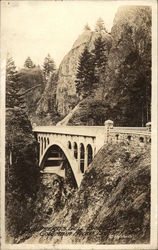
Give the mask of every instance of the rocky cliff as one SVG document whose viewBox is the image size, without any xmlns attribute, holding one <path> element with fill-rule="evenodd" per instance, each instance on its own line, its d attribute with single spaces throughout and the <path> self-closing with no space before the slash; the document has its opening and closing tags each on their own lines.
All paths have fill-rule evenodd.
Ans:
<svg viewBox="0 0 158 250">
<path fill-rule="evenodd" d="M 151 7 L 132 6 L 128 7 L 120 7 L 115 17 L 111 33 L 113 39 L 113 43 L 109 54 L 107 72 L 107 76 L 105 76 L 105 82 L 108 92 L 104 102 L 110 103 L 111 115 L 114 121 L 119 124 L 122 119 L 125 125 L 127 123 L 133 126 L 144 126 L 146 122 L 150 120 L 151 98 Z"/>
<path fill-rule="evenodd" d="M 42 94 L 40 99 L 38 102 L 36 111 L 34 115 L 34 122 L 38 125 L 55 125 L 58 120 L 62 119 L 62 115 L 61 117 L 60 114 L 58 114 L 56 102 L 56 95 L 58 76 L 58 72 L 55 72 L 48 80 L 45 87 L 43 94 Z"/>
<path fill-rule="evenodd" d="M 25 103 L 27 108 L 27 112 L 31 123 L 33 123 L 35 119 L 35 114 L 36 110 L 38 107 L 38 101 L 39 101 L 44 90 L 44 85 L 42 73 L 40 67 L 35 67 L 33 68 L 24 68 L 19 70 L 18 74 L 19 80 L 21 84 L 22 91 L 24 94 Z"/>
<path fill-rule="evenodd" d="M 80 187 L 77 191 L 65 193 L 64 203 L 61 199 L 62 209 L 59 209 L 58 212 L 54 211 L 54 203 L 57 197 L 57 194 L 61 193 L 63 189 L 54 187 L 55 184 L 51 185 L 52 192 L 49 191 L 51 187 L 45 187 L 46 192 L 40 202 L 46 203 L 40 211 L 41 218 L 45 218 L 47 208 L 52 208 L 47 215 L 49 219 L 42 223 L 38 229 L 25 243 L 75 243 L 113 244 L 124 243 L 149 243 L 150 237 L 150 150 L 150 146 L 141 147 L 137 147 L 123 143 L 114 145 L 110 144 L 106 145 L 98 152 L 93 161 L 86 171 Z M 52 200 L 54 190 L 56 195 Z M 38 197 L 41 197 L 41 193 L 39 190 Z M 64 197 L 63 195 L 59 195 L 60 198 Z M 30 235 L 25 235 L 26 239 Z M 50 201 L 53 204 L 50 206 Z M 47 184 L 49 186 L 50 180 Z M 54 180 L 52 176 L 52 182 Z"/>
<path fill-rule="evenodd" d="M 80 56 L 86 46 L 88 46 L 88 49 L 91 50 L 94 48 L 94 41 L 99 36 L 98 32 L 91 31 L 87 30 L 80 35 L 73 45 L 72 48 L 64 58 L 59 66 L 58 75 L 56 83 L 49 80 L 46 85 L 45 91 L 42 95 L 37 108 L 36 115 L 44 114 L 40 120 L 36 119 L 36 123 L 43 122 L 41 123 L 49 125 L 57 121 L 54 118 L 54 114 L 52 110 L 55 106 L 58 116 L 58 120 L 60 120 L 72 110 L 76 105 L 79 101 L 76 92 L 75 82 L 78 62 Z M 105 32 L 102 32 L 101 35 L 104 40 L 105 40 L 107 48 L 107 55 L 108 55 L 112 42 L 111 35 Z"/>
<path fill-rule="evenodd" d="M 151 117 L 151 7 L 131 6 L 129 7 L 120 7 L 116 14 L 111 32 L 112 44 L 108 57 L 106 71 L 101 75 L 103 84 L 99 84 L 95 90 L 95 94 L 87 98 L 81 102 L 69 118 L 64 120 L 68 124 L 74 125 L 81 124 L 85 125 L 89 124 L 94 125 L 102 125 L 105 120 L 110 119 L 114 121 L 117 126 L 145 126 L 146 122 L 150 121 Z M 98 94 L 100 90 L 101 95 Z"/>
<path fill-rule="evenodd" d="M 75 83 L 76 76 L 78 63 L 79 58 L 85 47 L 86 45 L 90 51 L 94 48 L 94 42 L 97 37 L 98 37 L 98 33 L 88 30 L 83 32 L 75 42 L 71 50 L 64 58 L 59 68 L 59 77 L 57 85 L 57 94 L 56 96 L 57 100 L 58 110 L 60 114 L 66 115 L 72 110 L 79 100 L 76 94 L 76 90 Z M 108 33 L 104 32 L 102 32 L 102 37 L 106 42 L 108 46 L 107 47 L 107 55 L 108 53 L 108 49 L 110 48 L 111 44 L 111 37 Z"/>
</svg>

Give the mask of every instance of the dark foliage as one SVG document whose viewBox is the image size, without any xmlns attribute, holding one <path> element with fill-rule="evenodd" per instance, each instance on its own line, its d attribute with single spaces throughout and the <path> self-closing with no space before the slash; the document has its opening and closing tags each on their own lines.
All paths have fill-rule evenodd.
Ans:
<svg viewBox="0 0 158 250">
<path fill-rule="evenodd" d="M 76 77 L 76 90 L 79 96 L 83 97 L 83 98 L 87 96 L 91 93 L 93 86 L 94 82 L 95 84 L 94 66 L 94 58 L 92 54 L 92 53 L 89 52 L 87 46 L 86 46 L 83 52 L 80 57 L 79 61 L 78 66 Z"/>
<path fill-rule="evenodd" d="M 24 101 L 22 97 L 21 96 L 20 91 L 22 86 L 19 80 L 19 76 L 15 65 L 13 60 L 12 57 L 8 57 L 7 59 L 6 72 L 6 107 L 14 108 L 14 106 L 24 107 Z"/>
<path fill-rule="evenodd" d="M 40 67 L 35 67 L 33 68 L 24 68 L 20 70 L 19 70 L 18 74 L 19 80 L 21 87 L 21 93 L 25 93 L 24 94 L 23 96 L 26 104 L 27 111 L 30 119 L 31 118 L 35 115 L 35 110 L 36 112 L 38 102 L 41 97 L 42 92 L 43 94 L 44 88 L 44 83 L 43 79 L 42 70 L 41 71 Z"/>
<path fill-rule="evenodd" d="M 21 69 L 18 73 L 20 82 L 21 82 L 21 86 L 26 90 L 33 87 L 37 85 L 41 85 L 42 90 L 44 87 L 43 79 L 42 74 L 42 69 L 41 71 L 40 67 L 35 67 L 33 68 L 25 68 Z"/>
<path fill-rule="evenodd" d="M 94 50 L 92 52 L 94 56 L 94 62 L 95 72 L 96 82 L 100 82 L 100 80 L 101 74 L 105 73 L 105 71 L 107 63 L 107 52 L 108 48 L 107 50 L 105 39 L 103 39 L 101 35 L 99 35 L 94 42 Z"/>
<path fill-rule="evenodd" d="M 35 65 L 29 56 L 25 61 L 24 66 L 26 68 L 34 68 L 35 66 Z"/>
<path fill-rule="evenodd" d="M 107 32 L 107 30 L 106 30 L 104 22 L 102 18 L 101 17 L 99 18 L 98 19 L 95 26 L 95 31 L 98 32 L 104 31 Z"/>
<path fill-rule="evenodd" d="M 115 126 L 145 126 L 147 122 L 151 121 L 151 43 L 151 9 L 148 7 L 139 7 L 133 6 L 132 8 L 128 7 L 129 8 L 124 7 L 120 8 L 115 18 L 114 24 L 112 28 L 111 35 L 113 40 L 112 45 L 108 54 L 105 53 L 106 44 L 102 41 L 100 36 L 95 42 L 95 51 L 94 55 L 95 69 L 95 74 L 98 83 L 93 85 L 93 93 L 89 95 L 87 100 L 85 99 L 80 105 L 83 109 L 79 108 L 68 123 L 71 124 L 89 124 L 92 120 L 92 125 L 103 124 L 103 119 L 110 119 L 114 121 Z M 98 98 L 99 88 L 101 89 L 103 95 Z M 100 98 L 100 103 L 95 104 L 95 100 Z M 97 116 L 95 115 L 97 109 Z"/>
<path fill-rule="evenodd" d="M 19 79 L 17 75 L 16 69 L 14 65 L 13 60 L 9 59 L 11 63 L 7 64 L 7 82 L 6 80 L 7 97 L 6 104 L 7 108 L 6 113 L 6 172 L 5 170 L 6 178 L 6 221 L 7 241 L 15 242 L 17 236 L 22 233 L 29 229 L 29 225 L 34 215 L 33 212 L 33 202 L 36 196 L 37 187 L 39 172 L 37 164 L 37 160 L 38 154 L 37 152 L 38 146 L 32 133 L 32 129 L 31 124 L 28 119 L 26 112 L 22 105 L 22 101 L 24 104 L 24 100 L 22 95 L 20 95 L 20 86 Z M 21 97 L 20 102 L 19 100 L 19 96 Z"/>
<path fill-rule="evenodd" d="M 47 56 L 48 57 L 45 57 L 43 65 L 43 71 L 44 81 L 46 82 L 55 71 L 56 69 L 55 63 L 53 59 L 53 57 L 52 59 L 49 53 Z"/>
</svg>

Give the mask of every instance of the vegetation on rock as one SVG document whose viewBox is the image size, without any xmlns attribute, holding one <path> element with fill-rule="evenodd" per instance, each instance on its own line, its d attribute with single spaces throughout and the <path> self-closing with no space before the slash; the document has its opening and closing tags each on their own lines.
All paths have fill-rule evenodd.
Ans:
<svg viewBox="0 0 158 250">
<path fill-rule="evenodd" d="M 38 67 L 28 68 L 23 68 L 18 71 L 19 82 L 21 85 L 21 92 L 23 95 L 25 102 L 29 118 L 32 122 L 34 119 L 34 115 L 36 110 L 38 106 L 38 101 L 39 101 L 44 90 L 44 84 L 42 71 L 39 66 Z"/>
<path fill-rule="evenodd" d="M 57 83 L 58 75 L 57 71 L 51 75 L 46 84 L 45 89 L 38 103 L 38 106 L 33 118 L 34 122 L 38 125 L 42 124 L 44 125 L 48 124 L 50 125 L 54 125 L 60 120 L 63 118 L 58 112 L 57 107 L 56 99 L 56 95 Z"/>
<path fill-rule="evenodd" d="M 96 109 L 102 111 L 98 113 L 104 113 L 104 120 L 111 119 L 118 126 L 145 126 L 146 123 L 151 120 L 151 11 L 150 7 L 132 6 L 134 7 L 123 7 L 118 10 L 115 18 L 111 33 L 112 39 L 112 45 L 109 49 L 109 53 L 102 57 L 104 64 L 104 69 L 103 71 L 100 63 L 98 70 L 99 81 L 93 90 L 92 94 L 87 97 L 79 106 L 83 107 L 82 112 L 80 108 L 73 115 L 69 121 L 69 123 L 74 125 L 79 123 L 85 125 L 90 123 L 89 117 L 89 113 L 95 113 L 93 102 L 95 102 L 100 98 L 100 103 L 97 101 Z M 93 118 L 93 125 L 98 124 L 98 119 Z M 83 123 L 80 114 L 80 110 L 82 116 L 85 118 Z M 103 119 L 99 124 L 99 125 L 103 125 Z M 103 95 L 99 95 L 101 91 Z"/>
<path fill-rule="evenodd" d="M 94 66 L 94 59 L 93 55 L 89 52 L 87 47 L 85 47 L 85 48 L 79 59 L 77 71 L 76 78 L 75 83 L 76 81 L 76 91 L 81 98 L 83 97 L 84 98 L 90 94 L 93 88 L 93 84 L 95 83 Z"/>
<path fill-rule="evenodd" d="M 106 28 L 105 27 L 103 19 L 101 17 L 99 18 L 98 19 L 95 26 L 95 31 L 98 32 L 104 31 L 107 32 Z"/>
<path fill-rule="evenodd" d="M 56 70 L 55 61 L 54 63 L 53 57 L 52 59 L 49 53 L 47 56 L 48 57 L 45 57 L 43 65 L 43 72 L 44 80 L 47 81 L 50 77 Z"/>
<path fill-rule="evenodd" d="M 26 240 L 25 243 L 33 242 L 36 243 L 40 240 L 45 243 L 87 243 L 104 244 L 149 243 L 150 237 L 150 150 L 150 146 L 142 147 L 124 143 L 118 144 L 106 144 L 98 153 L 91 164 L 86 171 L 80 187 L 77 191 L 69 196 L 66 200 L 64 207 L 57 213 L 52 213 L 48 221 L 43 224 L 33 235 L 30 239 Z"/>
<path fill-rule="evenodd" d="M 21 86 L 16 69 L 15 65 L 12 59 L 8 57 L 6 73 L 7 71 L 6 92 L 6 108 L 7 106 L 6 113 L 6 167 L 5 171 L 6 181 L 6 204 L 5 202 L 6 210 L 6 221 L 7 241 L 11 242 L 16 240 L 16 237 L 23 233 L 27 231 L 34 215 L 33 212 L 33 202 L 35 199 L 38 186 L 37 184 L 38 180 L 39 172 L 37 166 L 38 148 L 37 143 L 32 133 L 32 129 L 31 124 L 26 113 L 26 110 L 23 103 L 25 103 L 23 95 L 20 92 L 20 86 Z"/>
<path fill-rule="evenodd" d="M 34 68 L 35 66 L 35 65 L 29 56 L 25 61 L 24 63 L 24 67 L 27 68 Z"/>
<path fill-rule="evenodd" d="M 61 63 L 59 67 L 58 74 L 58 78 L 56 95 L 57 107 L 59 114 L 63 116 L 67 115 L 78 103 L 80 100 L 77 93 L 76 92 L 76 85 L 75 81 L 78 68 L 79 59 L 85 48 L 86 46 L 88 50 L 91 53 L 94 48 L 94 42 L 98 36 L 101 36 L 103 41 L 105 41 L 107 49 L 106 54 L 107 55 L 108 55 L 110 47 L 111 47 L 112 40 L 110 34 L 106 33 L 105 31 L 99 32 L 92 31 L 88 29 L 87 29 L 80 35 L 73 45 L 72 49 L 69 52 L 64 58 Z M 92 78 L 92 83 L 96 80 Z M 89 82 L 89 86 L 91 86 L 91 82 Z M 91 72 L 94 71 L 92 67 Z M 87 95 L 85 91 L 83 94 Z"/>
</svg>

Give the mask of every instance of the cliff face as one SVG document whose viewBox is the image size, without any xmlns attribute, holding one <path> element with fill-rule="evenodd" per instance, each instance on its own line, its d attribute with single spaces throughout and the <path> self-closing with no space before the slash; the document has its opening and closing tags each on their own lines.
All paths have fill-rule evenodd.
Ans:
<svg viewBox="0 0 158 250">
<path fill-rule="evenodd" d="M 58 73 L 56 71 L 50 78 L 46 84 L 43 94 L 42 94 L 40 99 L 38 102 L 37 107 L 34 118 L 34 122 L 38 125 L 54 125 L 61 118 L 57 111 L 56 98 L 57 81 L 58 77 Z"/>
<path fill-rule="evenodd" d="M 58 112 L 62 115 L 67 115 L 78 102 L 79 100 L 76 94 L 75 79 L 75 78 L 77 71 L 78 62 L 79 58 L 85 47 L 87 45 L 89 50 L 91 51 L 94 47 L 94 40 L 98 37 L 98 33 L 87 30 L 83 32 L 75 42 L 71 50 L 64 58 L 59 68 L 58 77 L 56 97 Z M 108 34 L 104 32 L 102 36 L 105 40 L 107 44 L 107 48 L 110 48 L 111 44 L 111 36 Z M 108 51 L 107 49 L 107 53 L 108 55 Z"/>
<path fill-rule="evenodd" d="M 137 148 L 133 145 L 128 145 L 124 143 L 114 145 L 110 144 L 104 146 L 98 153 L 84 175 L 80 188 L 75 193 L 67 193 L 65 199 L 65 203 L 60 211 L 49 214 L 49 220 L 45 221 L 32 236 L 31 238 L 25 241 L 25 243 L 38 243 L 39 241 L 45 243 L 69 243 L 110 244 L 149 243 L 150 237 L 150 161 L 150 146 L 143 147 L 139 146 Z M 48 202 L 41 211 L 43 219 L 45 211 L 49 204 L 49 198 L 53 203 L 56 198 L 52 199 L 52 192 L 48 192 L 45 198 Z M 51 190 L 54 190 L 53 185 Z"/>
<path fill-rule="evenodd" d="M 112 45 L 109 54 L 105 73 L 101 75 L 102 79 L 103 85 L 99 85 L 94 94 L 85 99 L 78 105 L 78 109 L 73 113 L 69 120 L 65 119 L 67 123 L 72 125 L 81 124 L 85 125 L 89 124 L 94 125 L 103 125 L 105 120 L 110 119 L 114 121 L 115 125 L 122 126 L 145 126 L 146 122 L 150 121 L 151 117 L 151 11 L 150 7 L 132 6 L 134 7 L 123 7 L 119 8 L 114 20 L 114 22 L 111 33 L 112 41 Z M 102 93 L 98 99 L 97 94 L 101 91 Z"/>
<path fill-rule="evenodd" d="M 135 6 L 131 7 L 123 7 L 119 8 L 114 20 L 114 22 L 111 33 L 113 40 L 112 46 L 109 54 L 107 70 L 107 76 L 105 76 L 105 84 L 108 90 L 108 94 L 105 99 L 106 102 L 110 103 L 111 115 L 116 123 L 120 122 L 120 119 L 124 120 L 124 124 L 129 123 L 133 126 L 138 126 L 145 125 L 145 123 L 151 119 L 150 115 L 151 101 L 151 7 L 146 7 Z"/>
<path fill-rule="evenodd" d="M 76 41 L 70 51 L 64 58 L 59 67 L 57 80 L 52 85 L 52 81 L 48 81 L 45 91 L 42 95 L 41 99 L 38 103 L 38 107 L 36 112 L 37 118 L 37 124 L 40 123 L 49 125 L 55 124 L 60 120 L 61 124 L 80 125 L 103 125 L 105 120 L 109 119 L 113 120 L 116 126 L 145 126 L 146 122 L 151 121 L 151 11 L 150 7 L 133 6 L 131 7 L 121 7 L 116 14 L 110 36 L 107 32 L 102 32 L 102 36 L 107 44 L 107 60 L 105 72 L 100 75 L 101 80 L 94 88 L 91 95 L 80 102 L 76 94 L 75 79 L 79 58 L 86 45 L 91 51 L 94 47 L 94 41 L 97 37 L 99 33 L 88 30 L 83 32 Z M 61 120 L 68 115 L 63 121 Z"/>
<path fill-rule="evenodd" d="M 73 45 L 72 48 L 64 58 L 61 63 L 59 67 L 58 72 L 56 72 L 55 76 L 51 77 L 46 84 L 45 89 L 41 96 L 40 100 L 38 102 L 36 111 L 34 115 L 33 121 L 37 124 L 50 125 L 55 124 L 70 112 L 76 105 L 79 101 L 76 92 L 75 82 L 77 70 L 78 62 L 80 56 L 86 45 L 90 51 L 94 48 L 94 41 L 99 36 L 98 32 L 94 32 L 89 30 L 86 30 L 80 35 Z M 102 32 L 101 35 L 105 42 L 107 47 L 107 57 L 108 55 L 112 41 L 111 35 L 105 32 Z M 102 91 L 101 88 L 98 93 Z"/>
<path fill-rule="evenodd" d="M 43 92 L 44 88 L 43 78 L 41 69 L 39 67 L 35 67 L 36 68 L 24 68 L 20 70 L 19 69 L 18 75 L 19 73 L 19 80 L 21 83 L 21 87 L 25 93 L 24 96 L 25 101 L 29 118 L 32 124 L 34 122 L 34 118 L 36 110 L 38 106 L 38 102 L 40 99 Z"/>
</svg>

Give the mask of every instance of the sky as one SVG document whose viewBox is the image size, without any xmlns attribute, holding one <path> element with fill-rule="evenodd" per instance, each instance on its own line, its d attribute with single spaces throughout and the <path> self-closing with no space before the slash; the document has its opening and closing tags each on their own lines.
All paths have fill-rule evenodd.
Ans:
<svg viewBox="0 0 158 250">
<path fill-rule="evenodd" d="M 98 18 L 101 17 L 104 21 L 106 29 L 110 31 L 113 24 L 113 20 L 116 12 L 119 5 L 119 1 L 43 1 L 18 1 L 13 0 L 9 1 L 4 0 L 1 5 L 1 32 L 2 36 L 3 52 L 9 52 L 13 58 L 17 67 L 23 67 L 25 59 L 30 56 L 33 62 L 42 66 L 44 59 L 49 52 L 58 67 L 64 56 L 68 53 L 76 39 L 83 31 L 85 24 L 88 23 L 92 30 L 93 29 Z"/>
<path fill-rule="evenodd" d="M 96 22 L 99 17 L 103 18 L 107 30 L 110 31 L 113 23 L 113 19 L 117 9 L 117 5 L 104 1 L 6 1 L 2 3 L 2 23 L 1 27 L 2 41 L 6 51 L 10 53 L 14 60 L 17 67 L 22 67 L 27 57 L 30 56 L 35 64 L 42 64 L 48 52 L 52 57 L 58 67 L 64 56 L 71 48 L 77 37 L 82 33 L 86 22 L 93 29 Z"/>
</svg>

